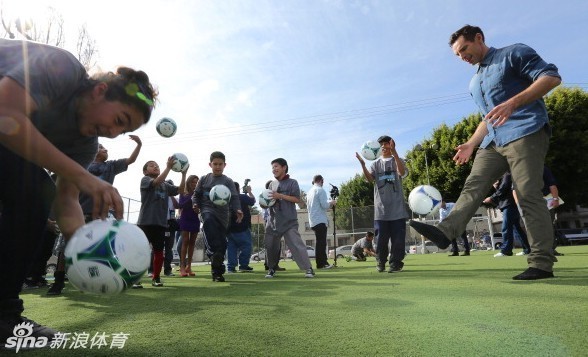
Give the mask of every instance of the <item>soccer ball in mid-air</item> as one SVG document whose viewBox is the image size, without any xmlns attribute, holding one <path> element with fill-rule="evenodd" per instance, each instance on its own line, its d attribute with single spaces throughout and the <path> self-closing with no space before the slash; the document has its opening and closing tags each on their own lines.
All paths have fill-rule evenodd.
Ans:
<svg viewBox="0 0 588 357">
<path fill-rule="evenodd" d="M 209 193 L 209 197 L 212 202 L 216 205 L 223 206 L 227 205 L 230 201 L 231 197 L 231 193 L 229 189 L 229 188 L 224 185 L 219 184 L 212 187 Z"/>
<path fill-rule="evenodd" d="M 380 145 L 377 141 L 371 140 L 366 142 L 365 142 L 362 146 L 360 150 L 361 156 L 367 160 L 371 161 L 375 160 L 381 156 L 381 149 Z"/>
<path fill-rule="evenodd" d="M 165 118 L 160 119 L 156 124 L 156 131 L 162 136 L 167 138 L 171 137 L 176 133 L 177 129 L 177 125 L 175 121 L 173 119 L 163 117 Z"/>
<path fill-rule="evenodd" d="M 187 170 L 189 166 L 189 162 L 187 156 L 181 153 L 174 153 L 172 156 L 174 160 L 171 170 L 175 171 L 176 172 L 183 172 Z"/>
<path fill-rule="evenodd" d="M 260 206 L 264 208 L 273 206 L 276 202 L 275 199 L 271 198 L 273 191 L 269 189 L 265 189 L 260 193 L 259 198 L 259 202 Z"/>
<path fill-rule="evenodd" d="M 116 294 L 121 292 L 138 281 L 149 267 L 151 251 L 148 240 L 142 230 L 135 225 L 124 221 L 110 220 L 95 220 L 79 228 L 67 244 L 64 252 L 66 265 L 66 271 L 69 281 L 78 289 L 85 292 L 97 294 Z"/>
<path fill-rule="evenodd" d="M 408 202 L 411 210 L 415 213 L 420 215 L 424 215 L 433 214 L 437 212 L 441 205 L 442 197 L 439 191 L 435 187 L 428 185 L 421 185 L 414 188 L 410 193 L 408 198 Z"/>
</svg>

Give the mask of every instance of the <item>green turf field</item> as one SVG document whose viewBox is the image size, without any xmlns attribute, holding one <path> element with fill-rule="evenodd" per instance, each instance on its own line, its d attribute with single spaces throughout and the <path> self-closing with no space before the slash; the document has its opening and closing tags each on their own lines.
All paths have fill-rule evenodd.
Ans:
<svg viewBox="0 0 588 357">
<path fill-rule="evenodd" d="M 363 262 L 339 260 L 337 269 L 317 272 L 315 279 L 305 279 L 293 262 L 281 262 L 287 271 L 277 273 L 274 279 L 264 279 L 263 263 L 252 264 L 254 273 L 226 274 L 226 283 L 212 283 L 208 266 L 199 266 L 193 278 L 164 277 L 165 288 L 155 288 L 144 278 L 145 289 L 128 291 L 118 296 L 94 296 L 82 293 L 67 285 L 61 297 L 45 297 L 45 289 L 24 292 L 25 316 L 63 331 L 91 336 L 104 333 L 109 344 L 119 332 L 129 335 L 122 349 L 96 348 L 61 349 L 26 352 L 26 356 L 69 355 L 89 356 L 117 354 L 141 356 L 484 356 L 586 356 L 588 352 L 588 249 L 587 245 L 557 248 L 566 255 L 559 258 L 555 271 L 556 278 L 529 282 L 514 281 L 510 278 L 526 268 L 526 257 L 493 258 L 494 251 L 474 251 L 470 257 L 448 257 L 446 253 L 406 256 L 404 272 L 396 273 L 377 273 L 374 259 Z"/>
</svg>

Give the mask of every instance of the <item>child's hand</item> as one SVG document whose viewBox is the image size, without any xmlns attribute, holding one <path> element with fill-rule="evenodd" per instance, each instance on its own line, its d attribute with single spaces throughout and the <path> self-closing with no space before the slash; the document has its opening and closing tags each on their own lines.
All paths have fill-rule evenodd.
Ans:
<svg viewBox="0 0 588 357">
<path fill-rule="evenodd" d="M 236 223 L 241 223 L 242 220 L 244 215 L 242 211 L 241 210 L 237 210 L 236 213 L 237 217 L 236 219 Z"/>
<path fill-rule="evenodd" d="M 355 155 L 358 160 L 362 166 L 365 165 L 365 161 L 364 160 L 359 153 L 356 152 Z"/>
<path fill-rule="evenodd" d="M 136 142 L 137 145 L 142 145 L 142 141 L 141 140 L 137 135 L 129 134 L 129 139 L 130 139 Z"/>
<path fill-rule="evenodd" d="M 175 160 L 173 156 L 169 156 L 166 165 L 167 169 L 171 170 L 171 169 L 173 165 Z"/>
<path fill-rule="evenodd" d="M 72 182 L 77 186 L 80 191 L 92 196 L 94 204 L 93 206 L 92 217 L 95 218 L 106 219 L 110 208 L 114 210 L 116 219 L 123 219 L 124 209 L 124 204 L 117 190 L 107 182 L 89 173 L 81 180 Z"/>
</svg>

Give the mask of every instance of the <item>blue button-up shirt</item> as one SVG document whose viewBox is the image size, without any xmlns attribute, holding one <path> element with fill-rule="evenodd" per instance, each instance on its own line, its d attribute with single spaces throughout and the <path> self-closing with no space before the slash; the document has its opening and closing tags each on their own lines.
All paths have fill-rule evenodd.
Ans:
<svg viewBox="0 0 588 357">
<path fill-rule="evenodd" d="M 511 98 L 529 87 L 534 81 L 543 76 L 552 76 L 561 78 L 555 65 L 546 63 L 532 48 L 523 44 L 515 44 L 510 46 L 498 49 L 490 47 L 484 59 L 479 63 L 477 73 L 473 76 L 469 87 L 472 97 L 484 115 L 496 106 Z M 507 121 L 501 126 L 497 127 L 487 124 L 488 132 L 479 147 L 486 148 L 492 141 L 498 146 L 503 146 L 522 137 L 532 134 L 548 125 L 548 116 L 544 101 L 540 98 L 515 110 Z"/>
</svg>

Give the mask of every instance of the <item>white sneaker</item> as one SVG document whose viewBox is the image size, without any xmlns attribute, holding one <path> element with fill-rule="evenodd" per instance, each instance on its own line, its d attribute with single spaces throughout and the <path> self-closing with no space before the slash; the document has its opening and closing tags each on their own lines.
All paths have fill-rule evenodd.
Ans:
<svg viewBox="0 0 588 357">
<path fill-rule="evenodd" d="M 265 278 L 273 278 L 275 274 L 275 270 L 271 269 L 270 268 L 265 276 Z"/>
<path fill-rule="evenodd" d="M 504 257 L 508 255 L 506 255 L 501 252 L 498 253 L 493 256 L 496 257 Z"/>
<path fill-rule="evenodd" d="M 520 252 L 515 254 L 517 255 L 515 256 L 524 256 L 528 254 L 523 251 Z"/>
<path fill-rule="evenodd" d="M 313 269 L 311 268 L 307 270 L 304 277 L 307 278 L 314 278 L 314 276 L 315 274 Z"/>
</svg>

